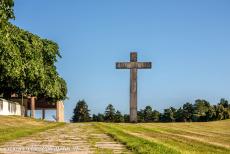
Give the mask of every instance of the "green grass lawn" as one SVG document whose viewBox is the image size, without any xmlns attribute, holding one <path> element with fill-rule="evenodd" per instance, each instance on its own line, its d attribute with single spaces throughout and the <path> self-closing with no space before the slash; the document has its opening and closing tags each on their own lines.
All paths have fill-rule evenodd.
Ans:
<svg viewBox="0 0 230 154">
<path fill-rule="evenodd" d="M 93 129 L 98 130 L 98 127 L 101 133 L 105 132 L 106 133 L 116 140 L 124 144 L 131 151 L 135 153 L 144 153 L 148 154 L 155 153 L 163 154 L 161 153 L 171 154 L 178 153 L 185 154 L 183 153 L 194 154 L 204 154 L 209 153 L 216 154 L 221 153 L 226 154 L 230 154 L 230 120 L 226 120 L 222 121 L 202 123 L 143 123 L 139 124 L 97 123 L 71 124 L 67 125 L 84 125 L 85 130 Z M 10 116 L 0 116 L 0 144 L 1 144 L 7 141 L 21 137 L 30 135 L 34 133 L 44 131 L 51 128 L 64 125 L 64 123 L 49 122 L 45 121 L 22 117 Z M 89 142 L 95 142 L 92 138 Z M 85 133 L 80 133 L 81 136 Z"/>
<path fill-rule="evenodd" d="M 33 119 L 24 117 L 14 116 L 0 116 L 0 144 L 2 144 L 7 141 L 15 139 L 21 137 L 27 136 L 35 133 L 38 132 L 44 131 L 51 128 L 64 125 L 64 123 L 49 122 L 47 121 Z"/>
<path fill-rule="evenodd" d="M 95 125 L 115 139 L 121 142 L 134 152 L 139 153 L 190 153 L 203 153 L 201 154 L 211 153 L 215 154 L 222 153 L 230 154 L 230 120 L 226 120 L 224 121 L 213 122 L 203 123 L 156 123 L 134 124 L 124 124 L 102 123 L 95 123 Z"/>
</svg>

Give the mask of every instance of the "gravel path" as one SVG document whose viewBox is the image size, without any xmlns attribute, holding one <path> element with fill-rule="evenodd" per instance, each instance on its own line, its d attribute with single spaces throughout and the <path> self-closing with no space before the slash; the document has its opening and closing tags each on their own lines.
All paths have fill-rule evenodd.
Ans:
<svg viewBox="0 0 230 154">
<path fill-rule="evenodd" d="M 17 154 L 36 154 L 40 153 L 51 154 L 56 153 L 75 154 L 79 154 L 96 153 L 100 154 L 113 153 L 130 153 L 123 145 L 115 141 L 107 135 L 102 132 L 93 125 L 95 124 L 86 124 L 88 123 L 82 124 L 68 124 L 62 127 L 56 128 L 27 137 L 25 137 L 5 143 L 5 144 L 0 146 L 0 153 L 4 154 L 8 154 L 12 153 Z"/>
</svg>

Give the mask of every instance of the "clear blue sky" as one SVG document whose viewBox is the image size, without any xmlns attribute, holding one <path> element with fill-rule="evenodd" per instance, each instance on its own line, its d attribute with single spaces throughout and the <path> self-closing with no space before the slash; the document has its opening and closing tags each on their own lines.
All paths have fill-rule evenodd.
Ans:
<svg viewBox="0 0 230 154">
<path fill-rule="evenodd" d="M 115 70 L 115 61 L 129 61 L 129 51 L 137 51 L 139 55 L 139 61 L 153 61 L 153 68 L 150 70 L 140 70 L 138 75 L 138 102 L 139 109 L 147 105 L 151 105 L 154 109 L 161 110 L 171 106 L 178 107 L 188 101 L 192 102 L 196 99 L 201 98 L 206 99 L 212 103 L 217 103 L 221 97 L 230 99 L 230 0 L 158 0 L 112 0 L 70 0 L 66 1 L 56 0 L 41 0 L 37 1 L 33 0 L 15 0 L 15 10 L 16 20 L 12 22 L 20 27 L 38 35 L 55 41 L 59 44 L 61 53 L 63 57 L 57 64 L 58 70 L 61 75 L 67 81 L 68 87 L 68 95 L 69 99 L 65 101 L 65 106 L 66 120 L 70 119 L 75 105 L 78 100 L 82 99 L 86 100 L 92 113 L 104 112 L 106 106 L 111 103 L 123 113 L 128 113 L 129 107 L 129 70 Z M 54 112 L 49 113 L 50 117 Z"/>
</svg>

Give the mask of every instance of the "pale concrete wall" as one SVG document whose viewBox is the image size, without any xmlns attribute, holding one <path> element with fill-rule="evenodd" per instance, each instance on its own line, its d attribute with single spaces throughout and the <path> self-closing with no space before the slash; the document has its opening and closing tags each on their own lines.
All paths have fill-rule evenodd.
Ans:
<svg viewBox="0 0 230 154">
<path fill-rule="evenodd" d="M 63 101 L 58 101 L 56 104 L 56 121 L 59 122 L 64 122 L 64 105 Z"/>
<path fill-rule="evenodd" d="M 24 115 L 24 107 L 19 104 L 20 103 L 4 100 L 6 99 L 0 99 L 0 115 Z"/>
</svg>

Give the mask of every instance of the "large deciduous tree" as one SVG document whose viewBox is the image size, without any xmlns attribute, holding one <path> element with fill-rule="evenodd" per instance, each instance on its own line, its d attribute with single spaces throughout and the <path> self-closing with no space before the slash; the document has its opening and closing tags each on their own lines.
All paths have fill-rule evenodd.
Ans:
<svg viewBox="0 0 230 154">
<path fill-rule="evenodd" d="M 13 9 L 13 0 L 1 0 L 0 3 L 0 69 L 0 94 L 2 93 L 6 98 L 11 96 L 11 94 L 25 95 L 25 94 L 33 96 L 42 97 L 47 99 L 50 101 L 65 100 L 67 91 L 66 83 L 59 75 L 56 69 L 55 63 L 56 63 L 58 58 L 61 58 L 58 45 L 54 42 L 46 39 L 43 39 L 38 36 L 17 27 L 8 22 L 8 20 L 14 18 Z"/>
</svg>

